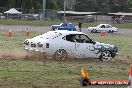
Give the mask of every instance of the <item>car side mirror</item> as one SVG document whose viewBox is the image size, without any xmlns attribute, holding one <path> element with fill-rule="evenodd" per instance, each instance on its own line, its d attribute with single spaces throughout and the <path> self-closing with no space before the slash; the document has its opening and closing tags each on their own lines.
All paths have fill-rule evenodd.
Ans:
<svg viewBox="0 0 132 88">
<path fill-rule="evenodd" d="M 97 42 L 93 41 L 93 45 L 97 44 L 95 43 Z"/>
</svg>

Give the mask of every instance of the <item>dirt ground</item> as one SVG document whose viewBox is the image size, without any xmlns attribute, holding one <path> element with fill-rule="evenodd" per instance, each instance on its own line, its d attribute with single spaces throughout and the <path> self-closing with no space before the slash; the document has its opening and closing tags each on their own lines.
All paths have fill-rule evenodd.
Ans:
<svg viewBox="0 0 132 88">
<path fill-rule="evenodd" d="M 25 60 L 38 61 L 43 61 L 46 57 L 46 59 L 53 59 L 50 57 L 47 58 L 45 54 L 43 53 L 37 53 L 33 52 L 35 53 L 31 52 L 28 52 L 24 50 L 12 50 L 14 51 L 9 52 L 11 51 L 0 51 L 0 59 L 3 60 L 7 60 L 5 59 L 12 60 Z"/>
</svg>

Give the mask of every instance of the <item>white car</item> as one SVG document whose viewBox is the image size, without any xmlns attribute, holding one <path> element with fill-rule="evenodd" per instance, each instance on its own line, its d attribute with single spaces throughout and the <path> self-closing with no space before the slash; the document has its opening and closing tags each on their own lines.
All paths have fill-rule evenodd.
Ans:
<svg viewBox="0 0 132 88">
<path fill-rule="evenodd" d="M 101 32 L 104 31 L 110 33 L 117 32 L 118 30 L 118 28 L 114 27 L 110 26 L 112 25 L 106 24 L 101 24 L 95 27 L 88 27 L 88 31 L 95 32 L 93 33 L 97 32 Z"/>
<path fill-rule="evenodd" d="M 25 50 L 40 52 L 42 52 L 46 54 L 47 56 L 51 56 L 53 59 L 58 60 L 62 60 L 68 58 L 98 58 L 103 61 L 108 61 L 115 57 L 116 53 L 117 55 L 118 48 L 114 45 L 107 44 L 103 43 L 96 42 L 93 40 L 86 34 L 82 32 L 73 31 L 61 30 L 58 30 L 54 31 L 50 31 L 41 35 L 35 37 L 30 39 L 26 39 L 24 43 L 25 47 Z"/>
</svg>

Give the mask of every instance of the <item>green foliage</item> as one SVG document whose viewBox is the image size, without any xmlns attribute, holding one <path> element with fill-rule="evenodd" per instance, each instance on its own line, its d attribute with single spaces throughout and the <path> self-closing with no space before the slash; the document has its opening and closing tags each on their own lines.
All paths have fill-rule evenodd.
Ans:
<svg viewBox="0 0 132 88">
<path fill-rule="evenodd" d="M 88 12 L 93 11 L 97 10 L 96 9 L 95 7 L 97 7 L 97 5 L 96 0 L 76 0 L 75 9 L 77 11 L 90 11 Z"/>
<path fill-rule="evenodd" d="M 58 9 L 57 0 L 46 0 L 46 6 L 47 4 L 46 8 L 49 9 Z"/>
<path fill-rule="evenodd" d="M 97 11 L 105 13 L 110 12 L 127 12 L 129 7 L 128 8 L 128 4 L 129 4 L 127 0 L 77 0 L 75 7 L 75 10 L 80 11 L 90 11 L 88 12 L 93 11 Z"/>
<path fill-rule="evenodd" d="M 129 6 L 129 8 L 132 8 L 132 0 L 128 0 Z"/>
<path fill-rule="evenodd" d="M 132 0 L 66 0 L 66 10 L 84 11 L 89 11 L 89 12 L 91 11 L 107 13 L 108 12 L 128 12 L 129 9 L 132 8 Z M 6 4 L 6 1 L 4 3 L 0 3 L 0 5 L 5 6 L 12 8 L 12 7 L 17 8 L 23 8 L 23 12 L 26 12 L 28 8 L 29 9 L 33 9 L 31 10 L 38 9 L 42 9 L 43 5 L 41 4 L 43 4 L 43 0 L 7 0 L 8 1 Z M 46 9 L 56 9 L 61 10 L 59 9 L 63 10 L 64 8 L 64 0 L 46 0 Z"/>
<path fill-rule="evenodd" d="M 23 8 L 24 10 L 29 9 L 42 9 L 43 0 L 8 0 L 8 4 L 11 9 L 11 7 L 18 8 Z M 46 5 L 47 9 L 57 9 L 58 8 L 57 5 L 57 0 L 46 0 Z"/>
</svg>

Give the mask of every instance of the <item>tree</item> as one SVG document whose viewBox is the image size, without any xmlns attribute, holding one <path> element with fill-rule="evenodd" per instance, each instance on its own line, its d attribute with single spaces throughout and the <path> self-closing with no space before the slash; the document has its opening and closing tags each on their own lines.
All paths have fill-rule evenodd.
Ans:
<svg viewBox="0 0 132 88">
<path fill-rule="evenodd" d="M 98 0 L 76 0 L 75 7 L 74 7 L 76 11 L 96 11 L 97 4 L 96 1 Z"/>
<path fill-rule="evenodd" d="M 129 7 L 128 3 L 128 0 L 111 0 L 111 2 L 113 2 L 111 6 L 111 7 L 112 12 L 127 12 L 128 10 L 128 5 Z"/>
<path fill-rule="evenodd" d="M 58 9 L 57 2 L 57 0 L 47 0 L 46 3 L 47 6 L 45 7 L 48 9 Z"/>
<path fill-rule="evenodd" d="M 0 0 L 0 7 L 4 7 L 7 6 L 7 1 L 9 0 Z"/>
<path fill-rule="evenodd" d="M 29 12 L 29 9 L 31 13 L 35 11 L 34 10 L 38 9 L 42 9 L 43 7 L 43 0 L 8 0 L 8 4 L 9 2 L 8 7 L 13 8 L 11 7 L 18 8 L 22 8 L 23 10 L 23 12 Z M 57 0 L 46 0 L 46 9 L 58 9 L 57 2 Z"/>
<path fill-rule="evenodd" d="M 132 1 L 132 0 L 80 0 L 76 0 L 75 10 L 78 11 L 97 11 L 105 13 L 112 12 L 127 12 L 128 11 L 129 5 Z M 130 3 L 127 2 L 129 1 Z"/>
<path fill-rule="evenodd" d="M 101 12 L 105 13 L 112 12 L 127 12 L 128 10 L 128 9 L 132 8 L 132 0 L 66 0 L 67 4 L 66 5 L 66 10 L 84 11 L 88 11 L 88 12 L 92 11 L 97 12 Z M 38 9 L 42 9 L 43 7 L 43 0 L 0 0 L 0 5 L 1 7 L 14 8 L 18 8 L 23 10 L 21 11 L 26 13 L 30 11 L 32 13 Z M 64 0 L 46 0 L 46 9 L 63 10 L 64 8 Z"/>
<path fill-rule="evenodd" d="M 107 13 L 111 11 L 111 10 L 110 6 L 111 8 L 109 1 L 110 0 L 97 0 L 97 8 L 96 6 L 97 10 L 97 11 L 105 13 Z"/>
<path fill-rule="evenodd" d="M 129 11 L 131 11 L 132 13 L 132 0 L 128 0 L 128 2 L 129 8 L 128 6 Z"/>
</svg>

